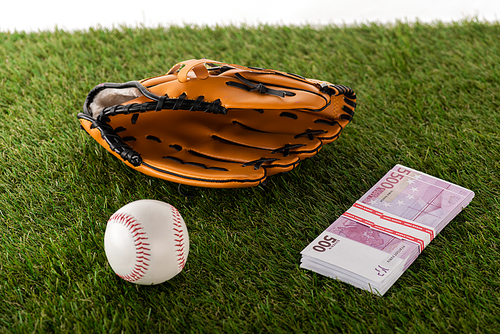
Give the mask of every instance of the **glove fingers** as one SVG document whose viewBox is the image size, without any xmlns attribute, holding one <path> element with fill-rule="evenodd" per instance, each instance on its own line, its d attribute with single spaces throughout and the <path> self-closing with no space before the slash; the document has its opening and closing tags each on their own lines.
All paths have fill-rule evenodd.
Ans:
<svg viewBox="0 0 500 334">
<path fill-rule="evenodd" d="M 260 157 L 253 160 L 237 161 L 226 160 L 212 155 L 206 155 L 197 151 L 182 149 L 181 151 L 169 152 L 162 157 L 162 165 L 165 165 L 169 169 L 181 171 L 186 169 L 186 166 L 192 167 L 191 170 L 196 172 L 200 179 L 204 174 L 206 178 L 217 179 L 230 179 L 245 180 L 249 179 L 253 180 L 260 179 L 266 175 L 271 175 L 288 171 L 294 168 L 301 161 L 296 157 L 291 157 L 288 159 L 281 159 Z M 158 159 L 151 158 L 152 161 L 158 161 Z"/>
<path fill-rule="evenodd" d="M 294 138 L 302 141 L 313 140 L 310 138 L 318 138 L 323 141 L 327 140 L 331 141 L 335 139 L 343 128 L 342 124 L 348 121 L 340 120 L 333 120 L 323 117 L 319 114 L 292 110 L 262 110 L 258 111 L 246 110 L 239 110 L 234 113 L 230 110 L 227 115 L 237 115 L 237 121 L 240 126 L 254 129 L 265 132 L 286 134 Z M 257 112 L 261 114 L 260 117 L 255 117 Z"/>
<path fill-rule="evenodd" d="M 189 144 L 183 147 L 194 155 L 204 156 L 213 160 L 229 161 L 242 164 L 246 164 L 250 162 L 262 159 L 268 159 L 264 165 L 266 167 L 288 166 L 298 163 L 298 157 L 291 155 L 285 156 L 280 152 L 274 152 L 267 149 L 263 149 L 247 146 L 243 146 L 225 140 L 220 137 L 216 137 L 204 142 L 200 142 L 195 146 Z"/>
<path fill-rule="evenodd" d="M 252 90 L 251 91 L 227 85 L 227 83 L 233 82 L 238 84 L 241 82 L 232 76 L 226 76 L 225 73 L 220 76 L 211 76 L 205 80 L 195 80 L 194 74 L 187 82 L 179 83 L 175 74 L 172 74 L 143 81 L 140 82 L 153 93 L 159 96 L 163 96 L 167 91 L 169 97 L 176 98 L 184 94 L 190 99 L 195 100 L 200 96 L 204 97 L 206 101 L 212 102 L 218 99 L 220 99 L 224 107 L 242 109 L 251 106 L 262 109 L 271 107 L 276 109 L 283 108 L 288 108 L 292 105 L 297 108 L 316 110 L 323 108 L 327 105 L 329 97 L 325 94 L 319 93 L 318 89 L 309 84 L 297 89 L 290 87 L 284 90 L 291 95 L 284 97 L 278 97 L 274 95 L 260 93 Z M 269 86 L 270 89 L 277 89 L 281 86 Z"/>
<path fill-rule="evenodd" d="M 144 161 L 143 165 L 160 175 L 177 178 L 184 183 L 199 185 L 199 182 L 209 182 L 211 187 L 225 187 L 231 183 L 235 187 L 245 187 L 251 184 L 256 185 L 262 182 L 267 176 L 266 170 L 262 168 L 256 169 L 252 165 L 245 166 L 240 163 L 233 163 L 214 160 L 195 155 L 185 150 L 172 152 L 161 157 L 148 156 Z"/>
<path fill-rule="evenodd" d="M 238 149 L 253 148 L 262 151 L 262 154 L 271 155 L 283 154 L 280 156 L 288 156 L 290 153 L 307 155 L 314 154 L 321 148 L 322 144 L 320 140 L 314 137 L 310 138 L 299 137 L 295 138 L 295 134 L 267 132 L 249 129 L 243 123 L 238 123 L 226 127 L 220 130 L 217 135 L 217 140 L 235 146 L 235 150 Z"/>
</svg>

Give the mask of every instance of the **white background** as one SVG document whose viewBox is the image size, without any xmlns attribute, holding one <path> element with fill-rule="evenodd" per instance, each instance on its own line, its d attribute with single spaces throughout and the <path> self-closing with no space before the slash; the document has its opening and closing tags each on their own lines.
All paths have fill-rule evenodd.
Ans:
<svg viewBox="0 0 500 334">
<path fill-rule="evenodd" d="M 390 23 L 400 20 L 406 22 L 413 22 L 417 20 L 428 23 L 438 20 L 445 22 L 457 21 L 467 18 L 475 17 L 481 21 L 498 21 L 500 16 L 500 0 L 494 0 L 356 0 L 247 0 L 243 1 L 229 0 L 186 0 L 182 1 L 162 0 L 135 1 L 125 0 L 120 1 L 92 0 L 83 1 L 41 0 L 4 0 L 0 7 L 0 31 L 24 31 L 53 30 L 57 28 L 67 30 L 79 30 L 98 27 L 111 28 L 124 25 L 132 27 L 141 26 L 150 27 L 191 24 L 198 25 L 239 25 L 276 24 L 280 25 L 323 24 L 358 24 L 371 22 Z"/>
</svg>

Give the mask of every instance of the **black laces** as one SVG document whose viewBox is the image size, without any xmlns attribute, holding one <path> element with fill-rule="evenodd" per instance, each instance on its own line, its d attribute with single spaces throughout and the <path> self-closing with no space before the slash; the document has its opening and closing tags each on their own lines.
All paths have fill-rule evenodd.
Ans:
<svg viewBox="0 0 500 334">
<path fill-rule="evenodd" d="M 255 83 L 245 78 L 239 73 L 235 73 L 235 77 L 239 79 L 243 83 L 231 81 L 226 82 L 226 85 L 246 90 L 250 92 L 256 91 L 262 94 L 267 94 L 276 96 L 284 98 L 286 96 L 295 96 L 296 94 L 292 92 L 281 90 L 272 89 L 266 86 L 262 83 Z"/>
</svg>

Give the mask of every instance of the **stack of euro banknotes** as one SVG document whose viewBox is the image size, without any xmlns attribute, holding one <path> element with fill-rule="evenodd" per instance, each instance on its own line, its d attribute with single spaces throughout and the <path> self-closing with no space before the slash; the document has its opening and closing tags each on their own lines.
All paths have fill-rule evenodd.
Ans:
<svg viewBox="0 0 500 334">
<path fill-rule="evenodd" d="M 454 184 L 401 165 L 396 165 L 344 213 L 302 251 L 301 268 L 311 270 L 325 276 L 332 277 L 379 295 L 384 295 L 424 249 L 461 210 L 467 206 L 474 196 L 474 192 Z"/>
</svg>

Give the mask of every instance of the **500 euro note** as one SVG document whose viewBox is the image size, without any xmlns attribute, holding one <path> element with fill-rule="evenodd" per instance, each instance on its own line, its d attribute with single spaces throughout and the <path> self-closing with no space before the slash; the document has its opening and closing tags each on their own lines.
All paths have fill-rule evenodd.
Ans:
<svg viewBox="0 0 500 334">
<path fill-rule="evenodd" d="M 403 239 L 369 227 L 346 216 L 342 215 L 321 234 L 307 247 L 302 251 L 302 255 L 311 261 L 318 263 L 322 262 L 328 268 L 352 275 L 361 280 L 365 279 L 371 282 L 380 282 L 399 268 L 404 270 L 418 255 L 419 251 L 418 244 Z"/>
<path fill-rule="evenodd" d="M 434 229 L 436 234 L 440 232 L 445 225 L 465 207 L 469 204 L 474 196 L 474 192 L 446 181 L 428 175 L 400 165 L 396 165 L 367 192 L 361 198 L 358 203 L 387 212 L 407 220 L 415 222 Z"/>
<path fill-rule="evenodd" d="M 323 275 L 337 278 L 358 287 L 383 295 L 449 221 L 468 205 L 474 195 L 472 191 L 397 164 L 350 208 L 302 251 L 301 267 L 318 272 Z"/>
</svg>

